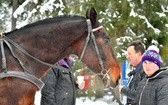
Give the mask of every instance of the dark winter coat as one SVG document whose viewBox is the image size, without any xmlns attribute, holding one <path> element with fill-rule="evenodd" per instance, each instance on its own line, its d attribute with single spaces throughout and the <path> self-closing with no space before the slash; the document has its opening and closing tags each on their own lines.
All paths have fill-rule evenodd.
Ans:
<svg viewBox="0 0 168 105">
<path fill-rule="evenodd" d="M 127 95 L 127 104 L 125 105 L 131 105 L 129 104 L 134 105 L 135 105 L 135 101 L 134 92 L 135 92 L 139 82 L 145 77 L 145 74 L 142 67 L 142 63 L 139 63 L 136 68 L 137 69 L 133 70 L 130 74 L 129 72 L 129 76 L 133 76 L 133 77 L 130 81 L 128 86 L 129 87 L 125 86 L 121 89 L 121 93 L 125 95 L 126 97 Z"/>
<path fill-rule="evenodd" d="M 74 77 L 71 68 L 61 67 L 63 66 L 58 66 L 58 67 L 51 70 L 50 70 L 42 80 L 43 80 L 45 84 L 41 92 L 42 95 L 41 100 L 41 105 L 75 105 L 75 98 L 76 98 Z"/>
<path fill-rule="evenodd" d="M 135 94 L 136 102 L 137 102 L 136 105 L 168 105 L 168 70 L 162 71 L 160 70 L 158 71 L 151 76 L 147 78 L 145 78 L 139 83 Z"/>
</svg>

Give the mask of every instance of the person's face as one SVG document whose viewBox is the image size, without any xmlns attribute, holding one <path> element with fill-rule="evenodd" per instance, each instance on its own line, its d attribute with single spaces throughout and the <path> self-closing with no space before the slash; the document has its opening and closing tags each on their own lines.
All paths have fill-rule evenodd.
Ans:
<svg viewBox="0 0 168 105">
<path fill-rule="evenodd" d="M 132 66 L 136 66 L 141 60 L 141 56 L 140 52 L 137 52 L 137 54 L 134 48 L 134 46 L 129 46 L 127 49 L 127 53 L 126 57 L 129 62 Z"/>
<path fill-rule="evenodd" d="M 144 72 L 148 75 L 146 76 L 150 76 L 158 70 L 159 70 L 159 67 L 154 63 L 150 61 L 146 60 L 143 62 L 143 68 Z"/>
</svg>

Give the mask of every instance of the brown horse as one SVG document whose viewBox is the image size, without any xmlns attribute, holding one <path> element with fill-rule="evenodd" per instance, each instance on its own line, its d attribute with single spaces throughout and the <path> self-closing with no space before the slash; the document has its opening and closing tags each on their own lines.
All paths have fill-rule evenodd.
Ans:
<svg viewBox="0 0 168 105">
<path fill-rule="evenodd" d="M 0 71 L 0 105 L 34 105 L 34 98 L 35 94 L 38 89 L 42 88 L 43 84 L 40 78 L 44 76 L 49 69 L 60 59 L 70 54 L 75 54 L 80 57 L 82 61 L 96 73 L 99 73 L 103 79 L 106 77 L 112 78 L 111 79 L 112 86 L 116 86 L 120 76 L 120 70 L 113 53 L 107 33 L 103 29 L 103 28 L 97 20 L 97 14 L 94 8 L 90 8 L 86 13 L 86 18 L 81 16 L 61 16 L 53 18 L 47 19 L 33 23 L 14 31 L 7 33 L 1 35 L 0 44 L 1 42 L 0 56 L 2 60 L 0 63 L 1 66 Z"/>
</svg>

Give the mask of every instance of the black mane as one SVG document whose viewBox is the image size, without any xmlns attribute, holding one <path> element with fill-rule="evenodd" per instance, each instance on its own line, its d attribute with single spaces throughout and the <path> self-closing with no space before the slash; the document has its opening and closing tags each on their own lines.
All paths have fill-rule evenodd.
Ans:
<svg viewBox="0 0 168 105">
<path fill-rule="evenodd" d="M 76 15 L 61 15 L 56 17 L 50 18 L 49 18 L 42 20 L 37 21 L 33 23 L 27 24 L 29 25 L 24 26 L 19 29 L 16 29 L 10 32 L 4 34 L 6 35 L 18 30 L 26 29 L 29 28 L 40 25 L 49 24 L 63 21 L 64 19 L 64 21 L 68 20 L 72 20 L 85 19 L 85 17 Z"/>
<path fill-rule="evenodd" d="M 60 15 L 62 16 L 52 17 L 54 18 L 49 18 L 35 22 L 27 25 L 22 28 L 25 28 L 34 27 L 34 26 L 47 24 L 59 22 L 63 20 L 71 20 L 84 19 L 84 17 L 75 15 Z"/>
</svg>

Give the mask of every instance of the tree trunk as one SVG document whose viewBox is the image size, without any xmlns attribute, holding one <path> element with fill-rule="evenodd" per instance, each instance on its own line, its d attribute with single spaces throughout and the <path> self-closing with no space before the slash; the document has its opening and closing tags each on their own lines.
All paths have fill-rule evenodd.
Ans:
<svg viewBox="0 0 168 105">
<path fill-rule="evenodd" d="M 17 9 L 18 5 L 18 0 L 13 0 L 13 5 L 12 10 L 13 8 L 12 15 L 12 28 L 11 26 L 12 29 L 10 30 L 14 30 L 16 27 L 16 18 L 13 17 L 13 14 L 16 9 Z"/>
</svg>

